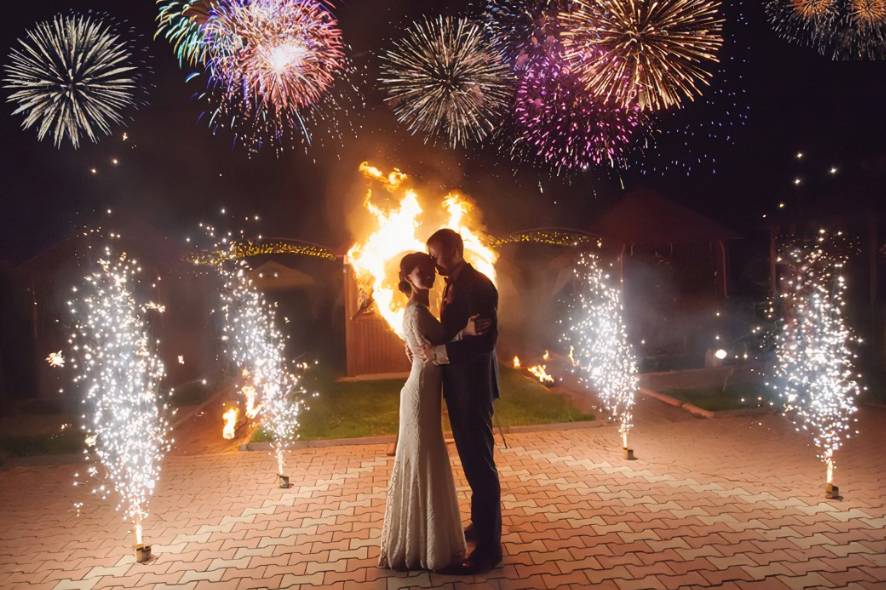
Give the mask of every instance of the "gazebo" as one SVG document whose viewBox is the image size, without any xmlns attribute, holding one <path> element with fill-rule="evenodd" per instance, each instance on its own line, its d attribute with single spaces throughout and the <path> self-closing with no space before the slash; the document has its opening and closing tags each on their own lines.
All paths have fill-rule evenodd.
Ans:
<svg viewBox="0 0 886 590">
<path fill-rule="evenodd" d="M 641 190 L 630 193 L 619 200 L 590 225 L 591 232 L 601 236 L 607 250 L 617 252 L 625 287 L 625 304 L 635 338 L 644 344 L 644 357 L 669 357 L 694 354 L 698 340 L 714 336 L 705 332 L 729 293 L 727 275 L 727 242 L 741 237 L 714 220 L 650 190 Z"/>
</svg>

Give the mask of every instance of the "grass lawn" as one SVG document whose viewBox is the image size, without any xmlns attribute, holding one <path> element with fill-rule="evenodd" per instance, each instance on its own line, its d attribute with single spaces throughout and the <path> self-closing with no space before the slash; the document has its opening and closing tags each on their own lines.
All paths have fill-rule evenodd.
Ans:
<svg viewBox="0 0 886 590">
<path fill-rule="evenodd" d="M 316 388 L 321 394 L 310 402 L 310 409 L 302 414 L 300 438 L 304 440 L 347 438 L 396 434 L 398 425 L 399 396 L 404 380 L 367 381 L 356 383 L 340 383 L 329 375 L 318 375 Z M 505 427 L 522 425 L 594 420 L 594 415 L 577 410 L 567 397 L 554 393 L 515 370 L 502 367 L 501 375 L 502 396 L 495 404 L 495 424 Z M 251 439 L 256 442 L 268 440 L 266 434 L 259 428 Z M 444 417 L 443 428 L 449 430 L 448 419 Z"/>
<path fill-rule="evenodd" d="M 53 454 L 71 454 L 80 452 L 84 445 L 84 435 L 77 429 L 70 429 L 66 431 L 50 434 L 20 435 L 0 435 L 0 451 L 11 456 L 27 456 Z"/>
<path fill-rule="evenodd" d="M 708 411 L 720 411 L 768 407 L 770 399 L 762 386 L 756 386 L 737 384 L 729 385 L 724 391 L 719 387 L 713 387 L 697 389 L 667 389 L 662 392 L 685 402 L 691 403 Z"/>
<path fill-rule="evenodd" d="M 0 423 L 0 455 L 21 457 L 34 455 L 78 453 L 83 447 L 84 435 L 77 425 L 76 416 L 56 413 L 24 414 L 5 417 Z M 63 430 L 62 424 L 69 424 Z"/>
</svg>

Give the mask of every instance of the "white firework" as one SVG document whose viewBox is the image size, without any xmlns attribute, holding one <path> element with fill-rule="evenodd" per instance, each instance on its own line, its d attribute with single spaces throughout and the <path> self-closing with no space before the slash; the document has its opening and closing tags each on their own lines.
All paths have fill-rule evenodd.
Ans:
<svg viewBox="0 0 886 590">
<path fill-rule="evenodd" d="M 161 383 L 165 376 L 164 366 L 156 351 L 157 342 L 150 337 L 146 315 L 150 306 L 138 302 L 134 293 L 141 270 L 137 262 L 124 253 L 117 255 L 107 246 L 96 270 L 85 276 L 82 286 L 73 290 L 78 297 L 67 303 L 74 320 L 74 329 L 69 339 L 69 363 L 75 372 L 74 382 L 83 392 L 86 411 L 82 425 L 88 447 L 83 451 L 89 461 L 97 459 L 104 471 L 104 478 L 95 466 L 88 470 L 89 474 L 109 482 L 118 499 L 116 509 L 135 526 L 137 543 L 141 541 L 142 523 L 148 515 L 148 503 L 156 488 L 163 460 L 173 441 L 170 437 L 168 394 L 161 393 Z M 106 499 L 112 490 L 103 481 L 93 488 L 92 493 Z"/>
<path fill-rule="evenodd" d="M 611 266 L 604 269 L 598 257 L 590 252 L 581 254 L 573 271 L 578 290 L 566 322 L 566 329 L 561 339 L 563 343 L 570 347 L 573 370 L 581 383 L 589 389 L 597 392 L 604 407 L 618 423 L 623 445 L 628 449 L 628 434 L 633 425 L 633 409 L 638 382 L 636 357 L 629 341 L 624 319 L 624 313 L 620 282 L 612 275 Z"/>
<path fill-rule="evenodd" d="M 129 115 L 141 102 L 145 69 L 142 64 L 145 57 L 136 46 L 138 37 L 130 31 L 124 36 L 115 24 L 92 14 L 56 14 L 52 19 L 38 24 L 17 41 L 4 68 L 3 87 L 11 91 L 6 101 L 15 105 L 13 115 L 23 115 L 22 127 L 27 130 L 35 126 L 39 141 L 50 135 L 55 146 L 59 147 L 66 138 L 77 149 L 83 136 L 94 142 L 112 132 L 114 128 L 125 123 Z"/>
<path fill-rule="evenodd" d="M 230 256 L 218 256 L 215 260 L 215 268 L 221 280 L 221 309 L 224 319 L 222 338 L 226 354 L 241 376 L 248 380 L 244 387 L 250 387 L 257 392 L 256 404 L 260 407 L 259 417 L 264 430 L 270 434 L 272 448 L 278 465 L 278 474 L 283 475 L 286 452 L 297 437 L 302 400 L 306 393 L 299 376 L 285 356 L 286 339 L 278 327 L 275 306 L 269 303 L 251 279 L 247 262 L 232 251 L 237 246 L 227 238 L 223 238 L 213 247 L 216 252 L 230 252 Z M 215 237 L 214 228 L 203 226 L 210 236 Z"/>
<path fill-rule="evenodd" d="M 380 84 L 386 95 L 385 101 L 392 107 L 395 117 L 410 133 L 423 136 L 426 141 L 444 137 L 450 147 L 463 146 L 483 140 L 495 131 L 509 106 L 512 96 L 512 77 L 501 50 L 492 45 L 484 35 L 482 26 L 464 18 L 440 17 L 413 22 L 392 48 L 382 54 Z"/>
<path fill-rule="evenodd" d="M 787 266 L 780 295 L 783 311 L 782 325 L 777 340 L 777 362 L 775 387 L 783 402 L 785 410 L 799 430 L 809 432 L 818 451 L 818 456 L 827 466 L 827 483 L 832 483 L 836 452 L 840 449 L 844 438 L 852 436 L 857 397 L 860 391 L 853 347 L 858 341 L 846 323 L 843 313 L 847 286 L 845 276 L 848 257 L 837 245 L 842 236 L 831 237 L 822 229 L 814 242 L 790 247 L 781 259 Z"/>
</svg>

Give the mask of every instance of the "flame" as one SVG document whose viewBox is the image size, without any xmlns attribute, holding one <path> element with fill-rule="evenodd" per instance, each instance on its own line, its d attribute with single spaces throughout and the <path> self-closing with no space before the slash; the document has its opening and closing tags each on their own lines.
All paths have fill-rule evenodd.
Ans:
<svg viewBox="0 0 886 590">
<path fill-rule="evenodd" d="M 241 394 L 245 397 L 246 405 L 245 413 L 248 419 L 252 419 L 256 418 L 261 408 L 261 405 L 256 404 L 257 390 L 251 385 L 244 385 L 241 389 Z"/>
<path fill-rule="evenodd" d="M 229 440 L 234 438 L 235 436 L 236 427 L 239 414 L 239 410 L 233 407 L 225 411 L 223 415 L 224 422 L 225 422 L 223 430 L 223 438 Z"/>
<path fill-rule="evenodd" d="M 427 250 L 424 239 L 439 227 L 447 227 L 461 233 L 465 246 L 465 259 L 479 271 L 496 281 L 495 265 L 498 255 L 487 244 L 481 233 L 471 221 L 472 205 L 466 198 L 454 192 L 447 194 L 433 212 L 437 222 L 428 218 L 420 202 L 419 194 L 413 188 L 404 188 L 396 206 L 384 208 L 373 200 L 373 193 L 370 187 L 363 205 L 375 220 L 375 229 L 364 239 L 355 243 L 348 252 L 345 259 L 352 267 L 363 292 L 370 294 L 377 310 L 396 334 L 402 338 L 402 316 L 406 301 L 397 291 L 399 259 L 408 252 Z M 382 183 L 386 190 L 392 193 L 401 189 L 408 178 L 406 174 L 396 169 L 386 175 L 377 168 L 364 161 L 358 168 L 366 178 Z"/>
<path fill-rule="evenodd" d="M 513 359 L 513 368 L 517 369 L 521 368 L 521 362 L 519 357 L 515 355 Z"/>
<path fill-rule="evenodd" d="M 546 385 L 550 385 L 554 384 L 554 379 L 551 375 L 547 373 L 546 365 L 535 365 L 526 369 L 542 383 Z"/>
<path fill-rule="evenodd" d="M 378 168 L 365 161 L 359 165 L 359 171 L 369 178 L 381 182 L 388 191 L 392 192 L 398 189 L 408 177 L 408 176 L 395 167 L 387 176 Z"/>
<path fill-rule="evenodd" d="M 548 361 L 550 358 L 550 352 L 547 350 L 546 349 L 542 357 L 542 358 L 544 361 Z"/>
</svg>

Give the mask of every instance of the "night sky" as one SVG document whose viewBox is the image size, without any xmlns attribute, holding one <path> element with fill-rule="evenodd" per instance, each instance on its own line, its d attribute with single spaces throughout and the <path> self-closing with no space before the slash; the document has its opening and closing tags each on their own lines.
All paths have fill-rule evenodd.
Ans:
<svg viewBox="0 0 886 590">
<path fill-rule="evenodd" d="M 429 10 L 458 15 L 468 8 L 468 2 L 396 0 L 341 0 L 338 12 L 346 40 L 352 45 L 356 62 L 367 67 L 366 108 L 358 138 L 347 138 L 340 156 L 315 150 L 307 157 L 301 149 L 251 158 L 225 136 L 213 137 L 200 118 L 201 109 L 193 97 L 200 85 L 187 82 L 165 40 L 152 41 L 156 9 L 152 0 L 47 0 L 9 4 L 1 23 L 4 54 L 27 27 L 64 9 L 98 9 L 126 19 L 150 41 L 155 75 L 149 105 L 140 110 L 126 130 L 131 140 L 122 143 L 120 133 L 76 151 L 66 145 L 56 150 L 48 140 L 38 144 L 34 131 L 22 131 L 6 103 L 0 122 L 5 153 L 2 162 L 3 229 L 1 262 L 17 264 L 84 224 L 95 224 L 106 208 L 146 221 L 164 236 L 185 236 L 201 219 L 209 219 L 222 205 L 241 213 L 259 213 L 266 219 L 265 235 L 281 235 L 317 242 L 343 251 L 350 240 L 347 217 L 359 204 L 364 186 L 355 168 L 366 159 L 385 167 L 398 166 L 427 184 L 461 189 L 480 203 L 488 229 L 495 232 L 550 225 L 583 227 L 622 191 L 648 187 L 708 214 L 742 233 L 760 225 L 761 211 L 772 210 L 777 202 L 802 203 L 802 190 L 841 195 L 838 206 L 850 209 L 864 206 L 853 191 L 838 189 L 848 176 L 886 156 L 886 65 L 882 62 L 832 62 L 807 49 L 791 46 L 770 31 L 757 1 L 749 2 L 750 38 L 738 40 L 751 47 L 749 77 L 745 82 L 751 106 L 750 120 L 730 148 L 714 148 L 721 162 L 715 175 L 707 165 L 687 176 L 679 170 L 663 175 L 622 174 L 621 180 L 590 173 L 566 180 L 527 168 L 514 173 L 515 165 L 491 148 L 463 151 L 430 146 L 400 130 L 372 84 L 377 72 L 377 54 L 410 20 Z M 794 188 L 791 180 L 800 173 L 810 181 Z M 837 165 L 841 173 L 829 178 L 827 169 Z M 801 163 L 794 157 L 798 150 L 807 155 Z M 868 189 L 886 196 L 876 184 Z"/>
</svg>

